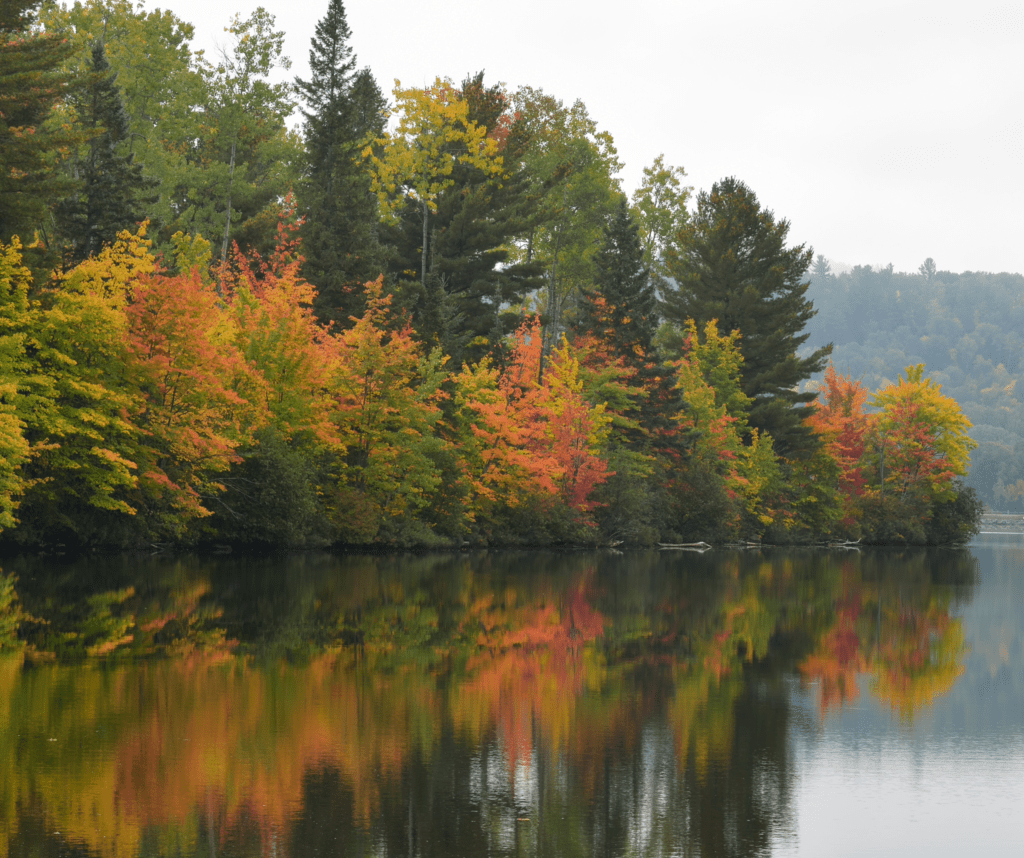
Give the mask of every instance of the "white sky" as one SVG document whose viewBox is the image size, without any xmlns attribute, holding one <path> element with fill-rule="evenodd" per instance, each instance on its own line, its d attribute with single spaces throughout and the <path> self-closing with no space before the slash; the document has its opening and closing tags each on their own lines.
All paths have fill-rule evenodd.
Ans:
<svg viewBox="0 0 1024 858">
<path fill-rule="evenodd" d="M 386 94 L 398 77 L 404 85 L 424 85 L 440 75 L 460 81 L 469 73 L 486 69 L 485 81 L 538 87 L 568 103 L 581 98 L 601 127 L 611 132 L 625 166 L 621 178 L 627 192 L 636 186 L 643 168 L 662 152 L 668 164 L 683 166 L 697 190 L 732 174 L 753 188 L 763 205 L 792 223 L 790 236 L 839 263 L 885 265 L 912 272 L 929 255 L 942 270 L 1024 271 L 1024 3 L 983 0 L 675 0 L 630 2 L 539 0 L 494 4 L 465 0 L 346 0 L 346 10 L 359 65 L 369 66 Z M 306 74 L 310 38 L 328 0 L 148 0 L 146 8 L 167 7 L 197 28 L 196 48 L 225 41 L 224 27 L 236 11 L 245 17 L 259 4 L 275 15 L 296 74 Z"/>
</svg>

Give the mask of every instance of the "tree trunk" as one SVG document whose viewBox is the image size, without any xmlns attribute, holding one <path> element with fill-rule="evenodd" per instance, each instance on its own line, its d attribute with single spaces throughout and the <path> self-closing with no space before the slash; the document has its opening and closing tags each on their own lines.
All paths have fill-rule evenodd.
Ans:
<svg viewBox="0 0 1024 858">
<path fill-rule="evenodd" d="M 237 141 L 233 139 L 231 150 L 229 176 L 229 183 L 227 197 L 227 214 L 224 234 L 222 244 L 221 267 L 222 271 L 218 284 L 218 292 L 222 294 L 223 278 L 223 269 L 226 263 L 227 252 L 232 215 L 232 203 L 233 175 L 235 166 L 236 148 Z"/>
<path fill-rule="evenodd" d="M 429 209 L 425 199 L 421 201 L 422 207 L 422 241 L 421 264 L 421 283 L 424 289 L 426 289 L 427 264 L 428 231 Z"/>
</svg>

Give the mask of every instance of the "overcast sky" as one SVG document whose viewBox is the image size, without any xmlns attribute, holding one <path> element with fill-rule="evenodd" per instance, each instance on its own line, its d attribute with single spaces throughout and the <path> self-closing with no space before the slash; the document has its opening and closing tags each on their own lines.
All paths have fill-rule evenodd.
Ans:
<svg viewBox="0 0 1024 858">
<path fill-rule="evenodd" d="M 501 4 L 464 0 L 346 0 L 346 10 L 358 61 L 371 69 L 386 94 L 398 78 L 405 86 L 428 84 L 439 74 L 460 82 L 468 73 L 486 69 L 486 81 L 540 88 L 566 102 L 581 99 L 600 126 L 613 134 L 624 167 L 623 188 L 631 193 L 645 167 L 661 152 L 669 164 L 683 166 L 698 191 L 731 174 L 749 184 L 765 207 L 791 222 L 791 238 L 842 264 L 895 265 L 896 270 L 913 271 L 928 256 L 943 270 L 1024 271 L 1024 3 L 981 0 L 844 0 L 681 0 L 583 3 L 560 0 L 524 0 Z M 196 48 L 226 42 L 224 27 L 236 11 L 246 17 L 259 4 L 270 10 L 285 33 L 294 74 L 306 74 L 310 38 L 328 0 L 147 0 L 147 8 L 165 7 L 196 26 Z"/>
</svg>

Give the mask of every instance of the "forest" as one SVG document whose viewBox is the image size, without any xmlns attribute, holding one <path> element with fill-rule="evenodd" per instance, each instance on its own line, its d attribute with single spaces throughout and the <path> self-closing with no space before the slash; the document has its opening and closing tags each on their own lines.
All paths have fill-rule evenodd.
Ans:
<svg viewBox="0 0 1024 858">
<path fill-rule="evenodd" d="M 968 434 L 977 444 L 966 481 L 993 510 L 1024 513 L 1024 415 L 1015 386 L 1024 383 L 1021 332 L 1024 328 L 1024 276 L 1016 273 L 954 272 L 939 270 L 930 258 L 913 274 L 894 272 L 891 266 L 859 266 L 837 276 L 824 258 L 812 265 L 809 291 L 818 315 L 807 324 L 813 341 L 824 336 L 834 343 L 833 364 L 871 388 L 887 385 L 906 365 L 926 363 L 933 380 L 959 404 L 973 425 Z"/>
<path fill-rule="evenodd" d="M 569 104 L 537 87 L 508 90 L 478 72 L 385 94 L 369 69 L 359 67 L 342 0 L 328 0 L 310 48 L 310 78 L 284 81 L 283 34 L 264 8 L 228 22 L 229 44 L 214 61 L 189 47 L 195 29 L 170 12 L 116 0 L 67 3 L 12 0 L 0 13 L 0 543 L 9 550 L 69 550 L 179 545 L 420 547 L 837 541 L 928 544 L 964 542 L 977 531 L 983 501 L 1024 495 L 1012 461 L 1011 371 L 989 364 L 993 396 L 978 388 L 966 414 L 948 390 L 971 392 L 963 362 L 985 360 L 989 321 L 967 325 L 934 294 L 934 284 L 970 285 L 931 267 L 912 277 L 861 269 L 837 278 L 809 246 L 788 244 L 789 225 L 734 176 L 694 195 L 683 169 L 655 158 L 633 195 L 622 192 L 615 142 L 579 101 Z M 878 318 L 905 320 L 906 343 L 871 325 L 868 289 L 879 291 Z M 859 361 L 876 331 L 881 338 L 870 378 Z M 983 459 L 970 471 L 970 453 L 981 443 Z M 948 370 L 952 331 L 961 338 Z"/>
</svg>

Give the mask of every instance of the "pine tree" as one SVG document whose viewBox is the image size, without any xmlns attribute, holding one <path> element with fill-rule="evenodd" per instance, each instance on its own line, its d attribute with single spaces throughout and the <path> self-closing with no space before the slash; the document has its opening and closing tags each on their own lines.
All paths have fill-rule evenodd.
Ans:
<svg viewBox="0 0 1024 858">
<path fill-rule="evenodd" d="M 39 0 L 5 0 L 0 6 L 0 165 L 0 241 L 7 242 L 16 234 L 28 245 L 37 230 L 44 228 L 46 216 L 53 205 L 74 190 L 76 182 L 58 169 L 61 148 L 81 143 L 82 135 L 61 126 L 50 128 L 44 125 L 54 107 L 71 94 L 75 83 L 73 75 L 61 71 L 61 65 L 73 52 L 72 42 L 54 35 L 29 31 Z"/>
<path fill-rule="evenodd" d="M 81 125 L 91 137 L 73 168 L 84 183 L 80 193 L 63 201 L 56 212 L 63 237 L 68 245 L 65 262 L 76 263 L 97 253 L 102 247 L 113 243 L 118 233 L 134 226 L 145 218 L 144 204 L 155 203 L 158 181 L 143 175 L 142 164 L 135 164 L 131 153 L 121 154 L 129 136 L 129 124 L 120 90 L 106 58 L 104 44 L 97 42 L 92 49 L 91 72 L 77 106 Z"/>
<path fill-rule="evenodd" d="M 802 332 L 815 312 L 805 294 L 809 284 L 805 279 L 814 251 L 803 246 L 785 247 L 790 224 L 761 207 L 753 190 L 731 176 L 715 184 L 710 192 L 699 193 L 696 212 L 667 253 L 667 270 L 677 285 L 665 295 L 664 313 L 667 319 L 681 326 L 692 317 L 700 328 L 715 318 L 721 331 L 740 330 L 743 359 L 742 391 L 753 400 L 749 421 L 752 427 L 772 435 L 778 452 L 786 456 L 799 453 L 814 443 L 797 407 L 811 403 L 816 395 L 812 392 L 797 392 L 798 384 L 824 368 L 831 344 L 801 358 L 796 352 L 809 336 Z"/>
<path fill-rule="evenodd" d="M 628 365 L 640 370 L 653 361 L 653 341 L 658 325 L 658 301 L 648 268 L 644 261 L 644 251 L 637 226 L 629 210 L 626 200 L 622 198 L 605 226 L 603 244 L 595 257 L 596 275 L 596 289 L 584 289 L 581 310 L 581 323 L 583 327 L 609 340 Z"/>
<path fill-rule="evenodd" d="M 511 307 L 522 302 L 526 295 L 540 287 L 543 267 L 535 260 L 512 261 L 510 247 L 515 239 L 529 233 L 538 216 L 538 200 L 532 196 L 522 157 L 527 142 L 525 124 L 509 110 L 508 98 L 500 85 L 485 86 L 483 71 L 463 80 L 457 96 L 467 103 L 467 120 L 484 130 L 502 158 L 500 181 L 473 164 L 455 163 L 450 173 L 451 184 L 436 196 L 437 211 L 431 214 L 427 243 L 427 282 L 421 291 L 410 283 L 404 284 L 407 302 L 419 334 L 426 339 L 439 341 L 455 365 L 480 359 L 516 327 L 522 317 Z M 398 228 L 389 234 L 396 249 L 394 268 L 398 278 L 417 267 L 416 260 L 423 252 L 422 220 L 418 209 L 410 205 L 404 212 Z"/>
<path fill-rule="evenodd" d="M 303 114 L 307 158 L 298 196 L 300 213 L 306 217 L 303 229 L 304 276 L 318 289 L 314 306 L 321 321 L 343 321 L 362 314 L 362 284 L 376 278 L 383 268 L 383 252 L 377 236 L 378 203 L 359 153 L 367 137 L 383 134 L 386 101 L 368 68 L 356 72 L 356 59 L 349 42 L 351 37 L 342 0 L 330 0 L 326 15 L 318 22 L 309 55 L 311 75 L 308 81 L 296 80 L 296 87 L 306 104 Z"/>
</svg>

